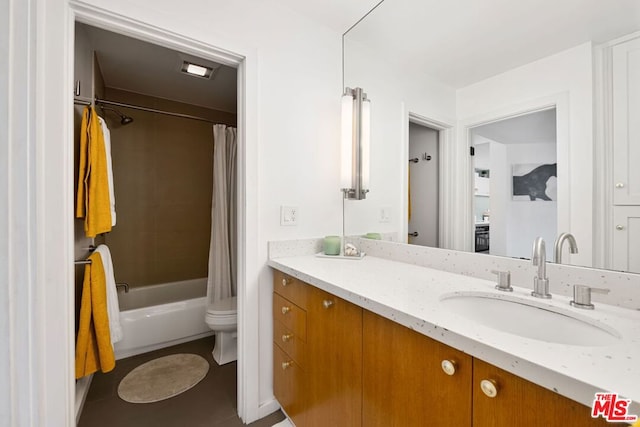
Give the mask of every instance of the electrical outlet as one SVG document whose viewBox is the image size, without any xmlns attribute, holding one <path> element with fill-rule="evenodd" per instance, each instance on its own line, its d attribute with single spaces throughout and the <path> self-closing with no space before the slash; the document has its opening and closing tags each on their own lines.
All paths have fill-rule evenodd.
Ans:
<svg viewBox="0 0 640 427">
<path fill-rule="evenodd" d="M 280 221 L 281 226 L 290 226 L 297 225 L 298 221 L 298 208 L 293 206 L 281 206 L 281 223 Z"/>
<path fill-rule="evenodd" d="M 379 221 L 382 223 L 389 223 L 391 219 L 390 217 L 391 215 L 391 207 L 382 207 L 380 210 L 380 216 Z"/>
</svg>

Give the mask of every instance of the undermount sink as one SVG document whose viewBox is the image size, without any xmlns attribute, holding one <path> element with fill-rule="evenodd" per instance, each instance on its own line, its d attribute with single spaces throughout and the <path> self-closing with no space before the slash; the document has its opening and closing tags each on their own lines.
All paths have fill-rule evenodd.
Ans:
<svg viewBox="0 0 640 427">
<path fill-rule="evenodd" d="M 497 330 L 523 337 L 546 342 L 580 346 L 605 346 L 615 344 L 621 339 L 620 334 L 612 328 L 595 320 L 561 308 L 515 296 L 480 292 L 464 292 L 445 294 L 440 297 L 441 303 L 449 310 L 472 321 Z"/>
</svg>

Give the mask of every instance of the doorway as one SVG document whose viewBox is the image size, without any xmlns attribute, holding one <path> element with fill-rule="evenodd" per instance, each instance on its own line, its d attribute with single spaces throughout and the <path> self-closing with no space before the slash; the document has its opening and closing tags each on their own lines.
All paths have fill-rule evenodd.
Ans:
<svg viewBox="0 0 640 427">
<path fill-rule="evenodd" d="M 473 177 L 474 251 L 480 253 L 519 258 L 529 258 L 531 254 L 531 244 L 537 236 L 547 241 L 554 241 L 558 227 L 558 175 L 557 110 L 553 107 L 490 122 L 469 129 L 470 143 L 474 150 L 472 165 Z"/>
<path fill-rule="evenodd" d="M 408 243 L 422 246 L 439 247 L 440 209 L 439 205 L 440 195 L 440 166 L 439 131 L 419 123 L 409 122 L 408 193 Z"/>
<path fill-rule="evenodd" d="M 173 34 L 167 34 L 161 31 L 145 31 L 143 24 L 136 24 L 129 21 L 123 22 L 112 16 L 106 17 L 85 10 L 80 14 L 82 18 L 99 28 L 119 34 L 135 34 L 139 38 L 131 39 L 142 43 L 142 39 L 149 41 L 158 47 L 164 47 L 181 52 L 186 56 L 202 58 L 208 62 L 217 62 L 233 70 L 235 80 L 229 84 L 236 92 L 234 96 L 237 100 L 238 146 L 237 165 L 238 209 L 236 217 L 238 221 L 237 253 L 238 257 L 238 315 L 241 326 L 245 306 L 257 305 L 257 300 L 245 299 L 245 262 L 246 256 L 245 231 L 248 220 L 243 207 L 248 197 L 245 186 L 247 172 L 251 175 L 243 166 L 248 153 L 245 145 L 246 125 L 242 107 L 246 95 L 244 77 L 245 69 L 242 56 L 220 51 L 215 48 L 181 38 Z M 237 380 L 238 412 L 243 419 L 256 419 L 255 413 L 246 413 L 245 389 L 247 391 L 246 379 L 242 372 L 244 359 L 244 354 L 239 355 Z M 128 101 L 125 106 L 117 106 L 118 110 L 134 108 L 136 125 L 131 125 L 130 119 L 127 123 L 130 129 L 141 123 L 143 114 L 156 113 L 148 108 L 157 106 L 146 106 L 147 110 L 138 108 L 143 102 Z M 116 124 L 118 112 L 113 112 L 111 108 L 105 108 L 101 113 L 110 115 L 107 119 L 115 123 L 113 128 L 123 130 L 120 126 L 126 123 Z M 97 96 L 103 99 L 110 95 L 93 91 L 90 95 L 90 100 Z M 244 336 L 243 331 L 238 329 L 238 341 L 242 340 Z M 187 111 L 189 116 L 203 116 L 197 112 Z M 86 245 L 76 243 L 76 249 L 86 249 Z M 192 136 L 179 131 L 181 138 L 189 138 Z M 150 108 L 154 110 L 170 110 L 163 105 L 159 108 Z M 249 394 L 253 394 L 253 388 L 249 387 Z M 114 87 L 110 92 L 115 93 L 118 89 Z M 226 120 L 214 120 L 225 124 Z M 131 96 L 142 96 L 132 92 Z M 211 147 L 214 139 L 211 135 Z M 73 241 L 73 232 L 69 237 Z M 254 327 L 245 324 L 245 328 Z M 76 254 L 76 259 L 83 257 Z M 77 24 L 82 25 L 80 19 Z M 91 85 L 95 87 L 95 80 Z M 155 263 L 163 267 L 162 263 Z M 73 180 L 77 179 L 76 173 Z M 194 103 L 197 108 L 201 107 Z"/>
</svg>

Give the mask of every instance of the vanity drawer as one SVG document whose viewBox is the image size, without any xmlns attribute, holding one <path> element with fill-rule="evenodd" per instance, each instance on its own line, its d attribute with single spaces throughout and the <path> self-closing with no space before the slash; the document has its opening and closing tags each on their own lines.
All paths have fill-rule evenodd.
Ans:
<svg viewBox="0 0 640 427">
<path fill-rule="evenodd" d="M 286 413 L 293 421 L 298 426 L 304 426 L 305 416 L 305 400 L 304 398 L 306 387 L 304 374 L 300 367 L 284 352 L 278 346 L 274 346 L 273 360 L 273 364 L 274 395 Z"/>
<path fill-rule="evenodd" d="M 273 297 L 273 313 L 274 321 L 282 323 L 287 328 L 296 336 L 301 340 L 306 341 L 306 312 L 295 304 L 274 292 Z"/>
<path fill-rule="evenodd" d="M 309 285 L 297 279 L 274 269 L 274 292 L 282 296 L 300 307 L 306 309 L 307 303 L 307 294 Z"/>
<path fill-rule="evenodd" d="M 278 321 L 274 321 L 274 335 L 273 339 L 275 344 L 297 363 L 302 368 L 304 368 L 305 363 L 305 342 L 302 340 L 288 328 Z"/>
</svg>

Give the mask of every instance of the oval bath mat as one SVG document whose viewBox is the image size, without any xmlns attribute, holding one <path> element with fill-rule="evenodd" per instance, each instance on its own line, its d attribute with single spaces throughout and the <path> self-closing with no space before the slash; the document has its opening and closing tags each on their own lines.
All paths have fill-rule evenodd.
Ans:
<svg viewBox="0 0 640 427">
<path fill-rule="evenodd" d="M 192 388 L 205 377 L 209 369 L 209 363 L 201 356 L 193 354 L 175 354 L 155 359 L 138 366 L 123 378 L 118 387 L 118 394 L 121 399 L 131 403 L 152 403 L 173 397 Z"/>
</svg>

